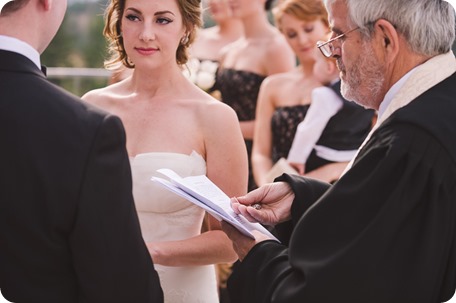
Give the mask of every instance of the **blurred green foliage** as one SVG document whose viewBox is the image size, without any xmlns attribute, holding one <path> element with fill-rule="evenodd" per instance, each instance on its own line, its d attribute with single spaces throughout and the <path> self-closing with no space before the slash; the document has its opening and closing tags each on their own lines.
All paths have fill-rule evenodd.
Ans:
<svg viewBox="0 0 456 303">
<path fill-rule="evenodd" d="M 106 41 L 102 33 L 104 24 L 103 15 L 107 0 L 100 0 L 96 2 L 78 2 L 69 5 L 64 19 L 62 25 L 50 45 L 42 55 L 41 59 L 42 63 L 48 67 L 78 67 L 103 68 L 103 63 L 105 59 L 107 46 Z M 51 81 L 76 94 L 81 95 L 90 90 L 95 88 L 102 87 L 107 85 L 108 79 L 88 77 L 74 79 L 74 77 L 62 78 L 55 78 L 49 77 Z"/>
</svg>

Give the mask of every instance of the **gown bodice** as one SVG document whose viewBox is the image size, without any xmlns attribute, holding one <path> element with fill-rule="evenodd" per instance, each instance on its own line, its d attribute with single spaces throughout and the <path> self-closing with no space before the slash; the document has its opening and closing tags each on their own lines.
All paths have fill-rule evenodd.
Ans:
<svg viewBox="0 0 456 303">
<path fill-rule="evenodd" d="M 170 168 L 182 177 L 206 174 L 206 161 L 198 154 L 194 152 L 189 155 L 174 153 L 144 153 L 130 159 L 133 183 L 133 193 L 140 223 L 142 235 L 146 243 L 184 240 L 200 234 L 205 211 L 201 208 L 162 187 L 151 180 L 152 176 L 167 178 L 155 170 L 162 168 Z M 165 302 L 172 303 L 213 303 L 218 302 L 217 285 L 214 265 L 179 267 L 171 267 L 154 264 L 160 278 L 160 282 L 164 292 Z"/>
</svg>

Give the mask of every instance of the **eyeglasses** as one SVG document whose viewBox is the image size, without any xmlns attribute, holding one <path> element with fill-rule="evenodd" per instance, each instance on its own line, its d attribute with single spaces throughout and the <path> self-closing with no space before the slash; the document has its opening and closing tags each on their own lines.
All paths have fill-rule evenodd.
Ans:
<svg viewBox="0 0 456 303">
<path fill-rule="evenodd" d="M 321 41 L 319 41 L 317 42 L 317 46 L 323 55 L 328 58 L 332 56 L 335 48 L 333 45 L 333 42 L 347 35 L 347 34 L 356 30 L 360 28 L 358 27 L 357 27 L 339 35 L 325 42 Z"/>
</svg>

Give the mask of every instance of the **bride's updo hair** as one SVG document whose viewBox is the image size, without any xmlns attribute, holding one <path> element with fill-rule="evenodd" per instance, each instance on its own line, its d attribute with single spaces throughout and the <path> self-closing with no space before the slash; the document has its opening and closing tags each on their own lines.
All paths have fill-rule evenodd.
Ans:
<svg viewBox="0 0 456 303">
<path fill-rule="evenodd" d="M 176 55 L 176 59 L 178 64 L 183 65 L 187 63 L 189 57 L 188 52 L 189 47 L 194 41 L 196 37 L 197 31 L 203 26 L 202 13 L 202 9 L 201 0 L 177 0 L 179 7 L 181 13 L 183 17 L 183 22 L 187 30 L 186 31 L 188 39 L 179 45 Z"/>
<path fill-rule="evenodd" d="M 121 33 L 121 21 L 125 6 L 126 0 L 111 0 L 106 9 L 104 16 L 105 24 L 103 33 L 109 43 L 108 47 L 109 57 L 105 62 L 105 67 L 108 69 L 119 69 L 123 65 L 129 68 L 133 68 L 136 66 L 129 59 L 124 47 L 122 34 Z M 188 60 L 188 49 L 195 39 L 197 30 L 202 27 L 203 23 L 202 18 L 202 11 L 201 0 L 176 0 L 179 7 L 183 19 L 183 23 L 186 29 L 187 38 L 181 40 L 181 41 L 176 52 L 176 62 L 180 65 L 184 65 Z"/>
</svg>

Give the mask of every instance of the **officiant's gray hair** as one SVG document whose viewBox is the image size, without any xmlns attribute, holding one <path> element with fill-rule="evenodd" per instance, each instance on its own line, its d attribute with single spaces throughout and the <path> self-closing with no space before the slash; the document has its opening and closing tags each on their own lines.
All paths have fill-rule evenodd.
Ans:
<svg viewBox="0 0 456 303">
<path fill-rule="evenodd" d="M 450 51 L 455 37 L 455 13 L 454 9 L 447 1 L 439 0 L 344 0 L 347 6 L 348 12 L 348 16 L 354 25 L 360 28 L 360 32 L 367 38 L 371 37 L 374 31 L 374 23 L 380 19 L 384 19 L 390 22 L 396 29 L 407 41 L 411 50 L 418 54 L 428 56 L 433 56 Z M 325 4 L 327 8 L 333 3 L 340 0 L 325 0 Z"/>
</svg>

